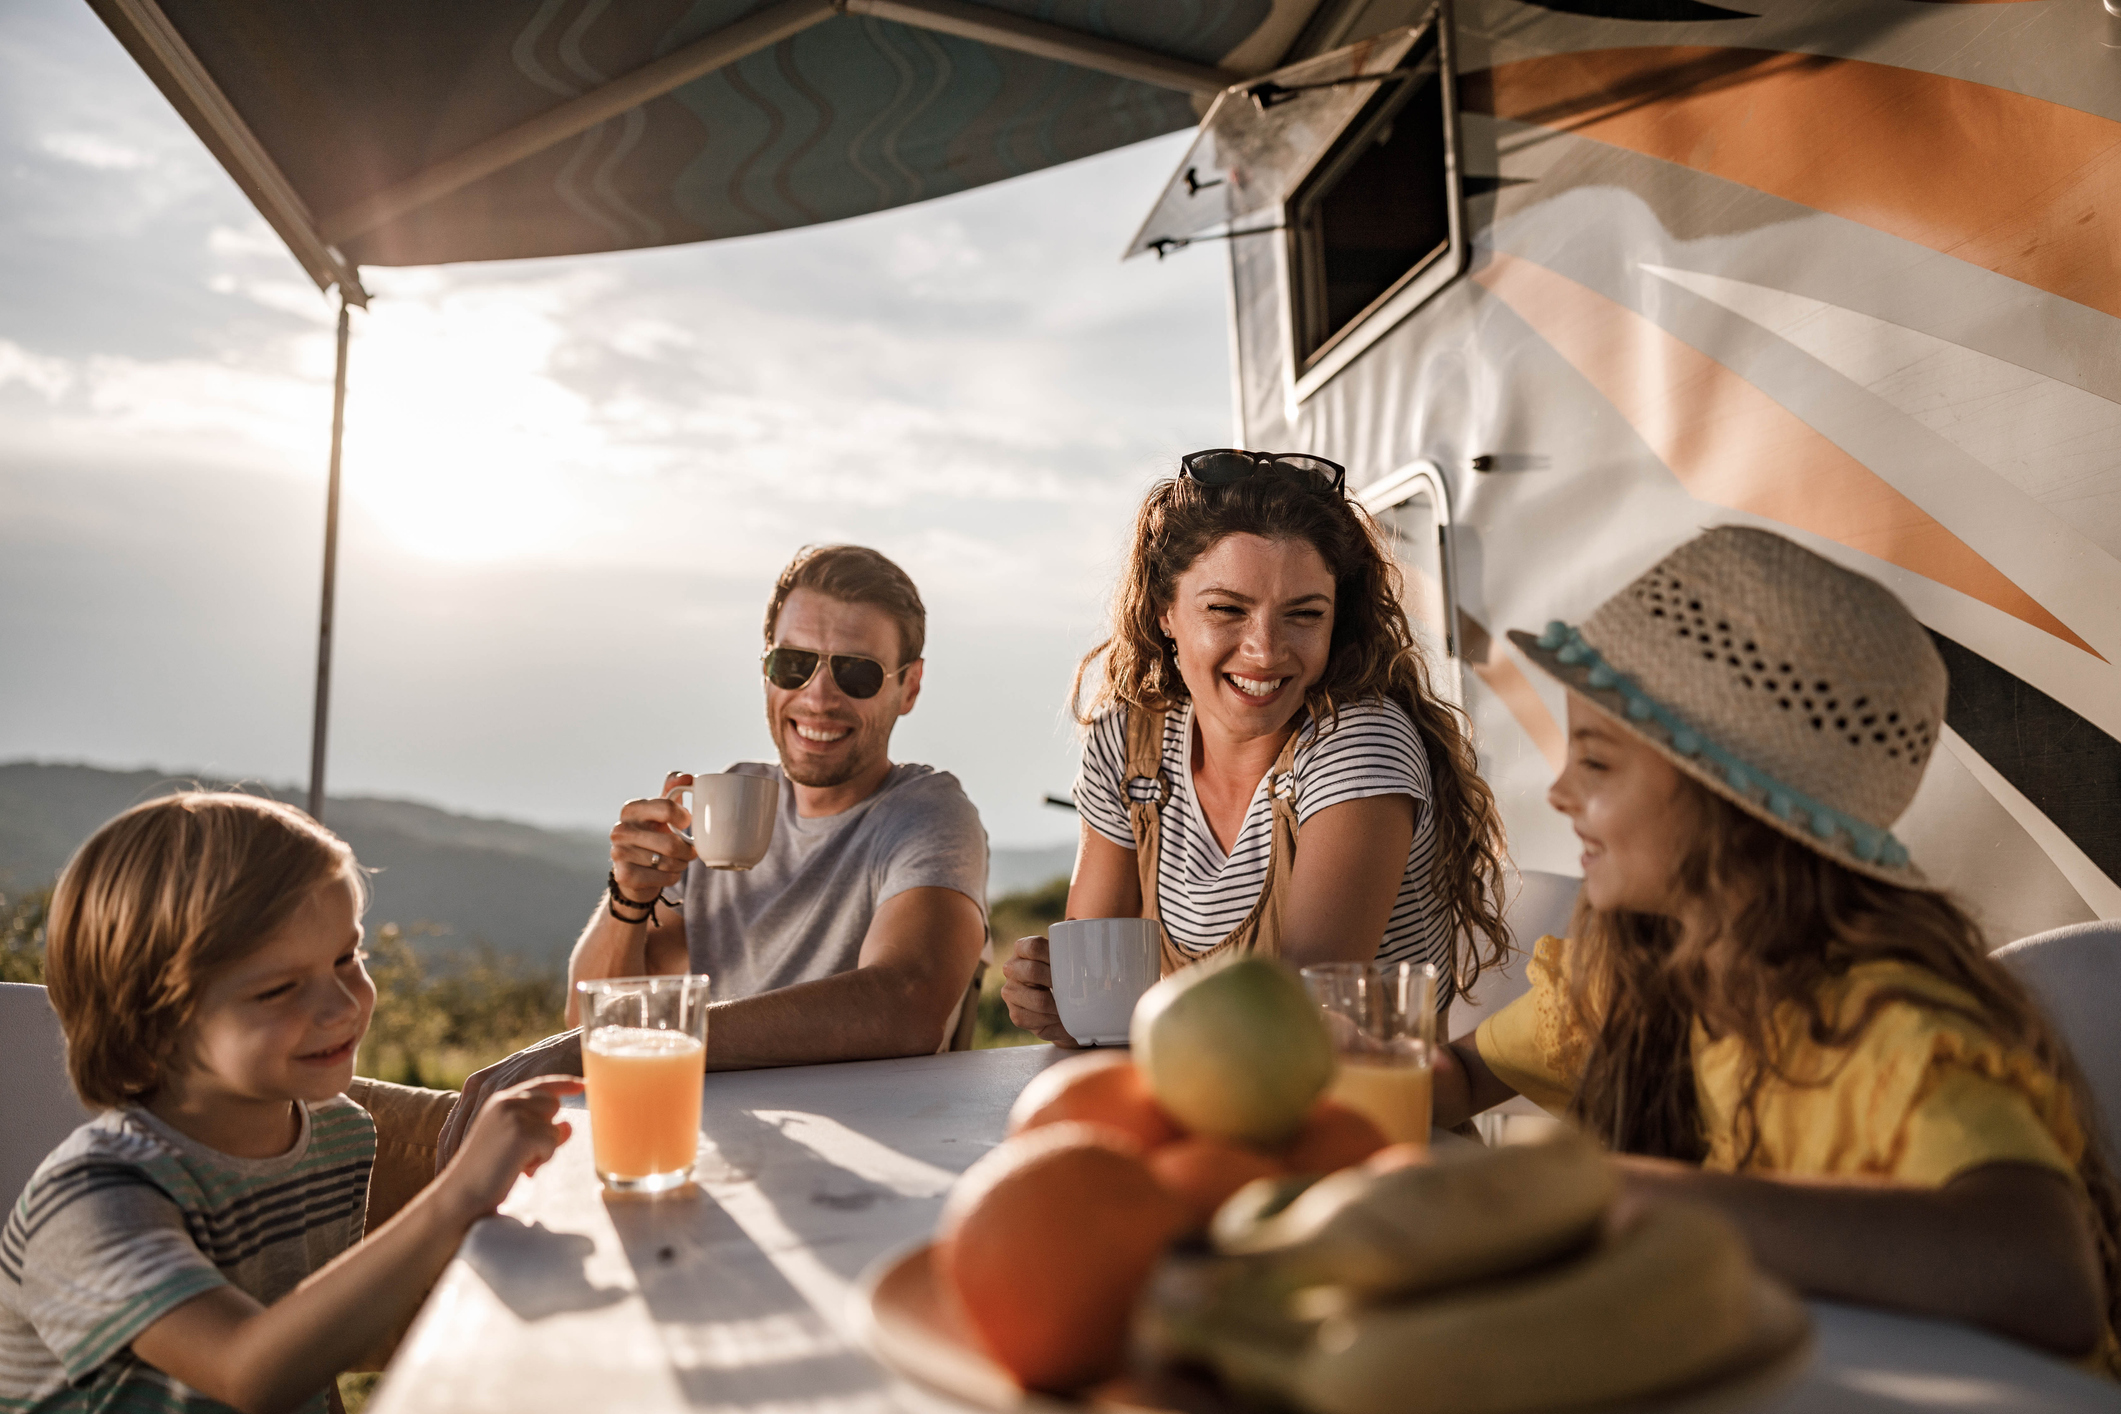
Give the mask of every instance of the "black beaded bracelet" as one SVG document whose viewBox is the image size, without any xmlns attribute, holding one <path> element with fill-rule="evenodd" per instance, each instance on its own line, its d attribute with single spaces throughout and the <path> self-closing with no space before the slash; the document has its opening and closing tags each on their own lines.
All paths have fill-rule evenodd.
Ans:
<svg viewBox="0 0 2121 1414">
<path fill-rule="evenodd" d="M 646 923 L 653 927 L 656 921 L 656 907 L 662 901 L 660 893 L 644 901 L 636 901 L 620 893 L 614 870 L 607 873 L 608 913 L 618 921 L 630 925 Z M 629 917 L 619 912 L 619 905 L 632 909 L 644 910 L 639 917 Z"/>
</svg>

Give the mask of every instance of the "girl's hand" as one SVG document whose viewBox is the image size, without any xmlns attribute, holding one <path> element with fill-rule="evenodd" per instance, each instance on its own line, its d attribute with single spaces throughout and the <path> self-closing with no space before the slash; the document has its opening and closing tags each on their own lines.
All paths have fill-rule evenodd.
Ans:
<svg viewBox="0 0 2121 1414">
<path fill-rule="evenodd" d="M 486 1102 L 477 1114 L 462 1145 L 437 1180 L 437 1187 L 448 1191 L 466 1225 L 493 1212 L 506 1197 L 518 1177 L 535 1173 L 571 1135 L 571 1125 L 556 1118 L 562 1096 L 581 1092 L 585 1084 L 579 1077 L 545 1076 L 505 1089 Z"/>
<path fill-rule="evenodd" d="M 1073 1049 L 1078 1045 L 1061 1024 L 1051 989 L 1051 976 L 1047 939 L 1041 935 L 1017 939 L 1014 954 L 1002 969 L 1007 981 L 1000 992 L 1014 1024 L 1056 1045 Z"/>
</svg>

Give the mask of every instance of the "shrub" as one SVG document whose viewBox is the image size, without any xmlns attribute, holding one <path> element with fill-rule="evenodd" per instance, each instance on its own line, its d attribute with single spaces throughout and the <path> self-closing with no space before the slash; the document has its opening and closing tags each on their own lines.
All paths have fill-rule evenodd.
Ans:
<svg viewBox="0 0 2121 1414">
<path fill-rule="evenodd" d="M 482 943 L 468 953 L 423 961 L 400 926 L 386 923 L 370 937 L 368 968 L 377 988 L 376 1010 L 356 1065 L 360 1075 L 405 1084 L 458 1089 L 468 1074 L 564 1028 L 564 979 L 555 973 L 532 969 Z"/>
<path fill-rule="evenodd" d="M 1069 878 L 1063 875 L 1041 886 L 1001 896 L 991 901 L 989 909 L 991 962 L 982 987 L 973 1046 L 979 1048 L 1036 1044 L 1039 1038 L 1013 1025 L 999 993 L 1004 981 L 1000 967 L 1012 954 L 1016 938 L 1044 933 L 1047 927 L 1065 917 Z"/>
<path fill-rule="evenodd" d="M 14 895 L 0 895 L 0 982 L 42 984 L 44 979 L 44 934 L 52 892 L 50 886 Z"/>
</svg>

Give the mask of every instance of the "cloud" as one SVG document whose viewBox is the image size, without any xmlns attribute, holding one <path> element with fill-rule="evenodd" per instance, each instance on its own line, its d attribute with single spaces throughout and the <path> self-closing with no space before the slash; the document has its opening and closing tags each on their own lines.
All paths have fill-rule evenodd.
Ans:
<svg viewBox="0 0 2121 1414">
<path fill-rule="evenodd" d="M 92 133 L 57 132 L 43 134 L 37 143 L 44 151 L 64 160 L 100 170 L 128 171 L 146 165 L 149 160 L 146 154 Z"/>
<path fill-rule="evenodd" d="M 11 342 L 0 340 L 0 389 L 11 383 L 19 383 L 49 401 L 56 401 L 65 394 L 74 381 L 74 370 L 65 360 L 38 356 Z"/>
<path fill-rule="evenodd" d="M 333 787 L 414 795 L 472 809 L 592 825 L 679 759 L 724 761 L 766 750 L 754 682 L 758 614 L 771 579 L 799 544 L 844 539 L 875 545 L 907 565 L 931 606 L 931 687 L 898 738 L 901 755 L 956 770 L 1002 843 L 1071 838 L 1073 824 L 1036 804 L 1072 776 L 1075 746 L 1057 711 L 1076 657 L 1096 637 L 1124 526 L 1144 485 L 1190 447 L 1225 440 L 1229 414 L 1221 261 L 1116 262 L 1122 244 L 1184 145 L 1179 136 L 927 204 L 828 227 L 630 255 L 364 272 L 374 303 L 352 315 Z M 303 774 L 336 314 L 85 7 L 35 0 L 0 35 L 0 152 L 17 153 L 31 177 L 0 217 L 0 240 L 25 257 L 0 270 L 0 531 L 0 651 L 35 665 L 0 715 L 0 755 L 71 756 L 299 778 Z"/>
</svg>

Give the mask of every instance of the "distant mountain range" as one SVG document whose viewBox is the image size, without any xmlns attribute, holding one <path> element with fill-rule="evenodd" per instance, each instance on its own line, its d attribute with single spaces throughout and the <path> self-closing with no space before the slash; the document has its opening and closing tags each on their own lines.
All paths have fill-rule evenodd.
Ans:
<svg viewBox="0 0 2121 1414">
<path fill-rule="evenodd" d="M 399 922 L 430 950 L 484 941 L 539 967 L 560 967 L 604 885 L 609 845 L 603 832 L 544 828 L 507 820 L 463 815 L 410 801 L 363 797 L 328 797 L 326 823 L 348 841 L 363 864 L 374 869 L 369 925 Z M 111 816 L 140 801 L 210 780 L 149 770 L 120 772 L 82 764 L 0 763 L 0 893 L 48 885 L 84 839 Z M 1073 846 L 993 851 L 989 891 L 999 894 L 1042 884 L 1071 869 Z M 306 791 L 251 782 L 244 788 L 306 805 Z"/>
</svg>

